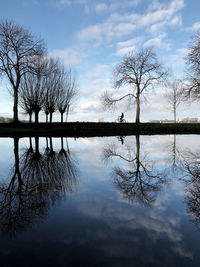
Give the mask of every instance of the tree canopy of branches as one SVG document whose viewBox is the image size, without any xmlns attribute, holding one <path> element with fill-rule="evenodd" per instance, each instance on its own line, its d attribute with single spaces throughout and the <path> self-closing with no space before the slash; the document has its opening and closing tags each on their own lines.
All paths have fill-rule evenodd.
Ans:
<svg viewBox="0 0 200 267">
<path fill-rule="evenodd" d="M 8 78 L 11 86 L 11 90 L 14 98 L 14 105 L 13 109 L 14 115 L 14 122 L 18 123 L 18 93 L 21 80 L 23 76 L 27 73 L 34 72 L 34 66 L 33 62 L 35 57 L 42 56 L 45 51 L 42 41 L 35 38 L 31 34 L 28 30 L 10 20 L 5 19 L 0 22 L 0 74 Z"/>
<path fill-rule="evenodd" d="M 167 71 L 163 68 L 162 64 L 158 62 L 157 58 L 152 48 L 148 49 L 141 49 L 138 53 L 130 52 L 123 58 L 120 64 L 115 67 L 114 71 L 114 75 L 115 79 L 114 86 L 116 88 L 120 88 L 123 86 L 128 86 L 130 90 L 128 93 L 118 98 L 115 98 L 107 92 L 105 92 L 102 98 L 104 106 L 108 108 L 116 105 L 120 101 L 126 98 L 130 99 L 134 99 L 136 103 L 136 123 L 140 123 L 140 105 L 141 97 L 149 88 L 153 88 L 155 84 L 162 81 L 166 79 L 167 75 Z"/>
<path fill-rule="evenodd" d="M 169 108 L 173 113 L 174 118 L 174 122 L 176 122 L 177 118 L 176 120 L 177 109 L 180 105 L 184 99 L 183 94 L 183 85 L 181 81 L 179 80 L 173 80 L 175 81 L 168 82 L 169 89 L 166 95 L 167 100 L 169 107 Z"/>
<path fill-rule="evenodd" d="M 146 205 L 150 206 L 155 202 L 157 193 L 162 189 L 162 185 L 166 183 L 166 176 L 165 171 L 161 172 L 154 170 L 153 162 L 148 161 L 145 156 L 141 158 L 140 151 L 140 143 L 139 136 L 136 136 L 136 149 L 134 155 L 131 149 L 127 147 L 126 156 L 121 153 L 117 152 L 117 148 L 115 145 L 111 144 L 104 148 L 103 155 L 105 161 L 112 158 L 120 158 L 123 162 L 123 167 L 115 166 L 113 170 L 114 183 L 119 191 L 130 201 L 136 200 Z M 129 166 L 124 166 L 126 162 Z"/>
<path fill-rule="evenodd" d="M 189 96 L 192 100 L 199 100 L 200 96 L 200 32 L 198 32 L 192 39 L 188 50 L 189 50 L 188 54 L 187 55 L 188 75 L 189 83 L 187 87 L 185 88 L 187 97 Z"/>
<path fill-rule="evenodd" d="M 77 86 L 76 79 L 73 73 L 72 72 L 71 68 L 68 68 L 65 72 L 64 68 L 63 71 L 61 73 L 61 77 L 59 87 L 58 100 L 57 107 L 61 115 L 61 122 L 63 122 L 63 116 L 66 111 L 66 118 L 67 120 L 70 106 L 71 105 L 73 100 L 77 94 Z"/>
<path fill-rule="evenodd" d="M 35 72 L 33 73 L 26 73 L 22 78 L 19 89 L 19 103 L 23 110 L 30 116 L 30 120 L 29 120 L 31 123 L 31 116 L 34 111 L 35 114 L 35 122 L 38 123 L 38 115 L 44 104 L 46 91 L 47 77 L 51 76 L 52 74 L 56 72 L 57 73 L 58 62 L 50 58 L 50 59 L 42 57 L 37 57 L 35 60 L 34 64 Z"/>
</svg>

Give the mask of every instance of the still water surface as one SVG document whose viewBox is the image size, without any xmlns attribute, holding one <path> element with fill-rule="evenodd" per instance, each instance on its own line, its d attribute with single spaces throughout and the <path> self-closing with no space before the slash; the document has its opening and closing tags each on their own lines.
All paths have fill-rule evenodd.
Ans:
<svg viewBox="0 0 200 267">
<path fill-rule="evenodd" d="M 28 138 L 19 139 L 0 138 L 0 258 L 1 266 L 116 266 L 200 266 L 200 136 L 174 136 L 140 136 L 118 137 L 68 139 L 64 138 Z"/>
</svg>

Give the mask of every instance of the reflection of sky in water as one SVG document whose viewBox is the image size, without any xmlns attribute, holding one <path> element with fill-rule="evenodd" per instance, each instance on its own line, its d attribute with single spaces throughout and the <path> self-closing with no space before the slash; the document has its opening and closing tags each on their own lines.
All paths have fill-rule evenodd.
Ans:
<svg viewBox="0 0 200 267">
<path fill-rule="evenodd" d="M 173 136 L 140 136 L 140 158 L 146 160 L 149 164 L 153 162 L 154 170 L 164 171 L 167 175 L 167 180 L 156 194 L 154 203 L 149 207 L 134 199 L 128 200 L 117 188 L 113 181 L 113 171 L 116 166 L 130 171 L 132 165 L 117 156 L 105 161 L 103 151 L 108 144 L 115 144 L 116 151 L 121 155 L 127 157 L 127 149 L 130 156 L 134 157 L 136 150 L 136 141 L 134 136 L 124 138 L 124 145 L 115 137 L 99 138 L 92 138 L 68 139 L 69 150 L 78 170 L 76 189 L 72 193 L 68 192 L 65 198 L 57 199 L 52 207 L 49 203 L 48 214 L 40 219 L 36 220 L 27 228 L 18 232 L 15 237 L 2 236 L 0 240 L 0 255 L 3 266 L 35 266 L 39 263 L 45 266 L 156 266 L 197 266 L 200 262 L 200 233 L 188 212 L 185 191 L 186 184 L 177 178 L 183 177 L 185 173 L 182 169 L 184 165 L 180 163 L 188 150 L 193 152 L 198 151 L 199 136 L 176 136 L 176 143 L 179 153 L 177 157 L 181 158 L 176 169 L 172 171 L 170 160 L 172 156 L 170 146 L 174 140 Z M 13 139 L 0 139 L 1 148 L 0 169 L 1 178 L 6 173 L 7 178 L 14 160 L 13 151 Z M 29 138 L 20 140 L 20 153 L 29 147 Z M 53 141 L 53 150 L 59 152 L 61 147 L 60 139 L 56 137 Z M 41 154 L 45 152 L 46 139 L 41 137 L 39 145 Z M 66 150 L 66 141 L 64 137 L 64 146 Z"/>
</svg>

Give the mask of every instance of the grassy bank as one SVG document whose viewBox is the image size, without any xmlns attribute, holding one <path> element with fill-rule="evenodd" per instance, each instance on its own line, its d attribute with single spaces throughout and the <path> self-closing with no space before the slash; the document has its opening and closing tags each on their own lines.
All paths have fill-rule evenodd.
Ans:
<svg viewBox="0 0 200 267">
<path fill-rule="evenodd" d="M 67 123 L 54 123 L 50 124 L 42 123 L 37 124 L 21 123 L 17 124 L 11 123 L 0 123 L 0 137 L 10 137 L 17 136 L 21 137 L 34 136 L 55 136 L 78 137 L 106 136 L 113 136 L 118 135 L 120 136 L 141 134 L 142 135 L 165 134 L 200 134 L 200 123 L 142 123 L 138 124 L 132 123 L 106 123 L 84 122 L 71 122 Z"/>
</svg>

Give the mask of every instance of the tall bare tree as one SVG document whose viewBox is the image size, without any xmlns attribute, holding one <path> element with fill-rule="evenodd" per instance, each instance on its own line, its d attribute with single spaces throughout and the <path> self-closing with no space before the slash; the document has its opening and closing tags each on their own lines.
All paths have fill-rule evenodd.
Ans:
<svg viewBox="0 0 200 267">
<path fill-rule="evenodd" d="M 70 105 L 71 105 L 73 100 L 77 94 L 77 86 L 76 79 L 73 73 L 72 72 L 71 68 L 68 68 L 65 72 L 64 67 L 61 73 L 61 76 L 59 88 L 59 95 L 58 100 L 57 107 L 61 115 L 61 123 L 63 123 L 63 116 L 66 111 L 66 119 L 67 121 Z"/>
<path fill-rule="evenodd" d="M 184 99 L 183 94 L 183 83 L 179 80 L 175 80 L 173 81 L 167 83 L 167 84 L 169 88 L 168 92 L 166 94 L 167 101 L 169 106 L 169 108 L 173 113 L 174 118 L 174 122 L 176 122 L 177 118 L 176 120 L 177 109 L 180 105 Z"/>
<path fill-rule="evenodd" d="M 192 39 L 189 46 L 188 50 L 187 59 L 186 64 L 187 62 L 187 73 L 188 83 L 186 87 L 185 88 L 186 96 L 190 98 L 192 100 L 199 100 L 200 96 L 200 32 L 199 32 L 195 34 L 195 35 Z"/>
<path fill-rule="evenodd" d="M 130 52 L 123 58 L 120 64 L 115 67 L 114 71 L 114 75 L 115 79 L 114 86 L 116 88 L 120 88 L 123 86 L 127 86 L 130 91 L 126 94 L 118 98 L 115 98 L 107 92 L 105 92 L 102 98 L 104 103 L 105 107 L 109 108 L 115 105 L 120 101 L 126 98 L 130 99 L 128 100 L 134 99 L 136 103 L 136 123 L 140 123 L 140 105 L 141 97 L 149 88 L 153 88 L 155 84 L 164 80 L 167 75 L 167 71 L 163 68 L 162 64 L 158 62 L 157 58 L 151 47 L 147 49 L 141 49 L 138 53 Z"/>
<path fill-rule="evenodd" d="M 44 54 L 44 46 L 41 40 L 37 39 L 27 30 L 23 26 L 17 25 L 14 21 L 5 19 L 0 22 L 0 73 L 8 78 L 11 86 L 14 99 L 14 105 L 13 109 L 14 115 L 14 122 L 18 123 L 18 92 L 21 79 L 26 73 L 33 71 L 33 61 L 35 56 L 40 56 Z"/>
<path fill-rule="evenodd" d="M 59 92 L 61 76 L 61 71 L 59 67 L 58 67 L 55 72 L 49 73 L 50 74 L 45 77 L 45 97 L 44 102 L 43 109 L 46 115 L 46 122 L 49 114 L 50 116 L 50 122 L 52 122 L 53 113 L 56 111 L 59 97 Z"/>
</svg>

